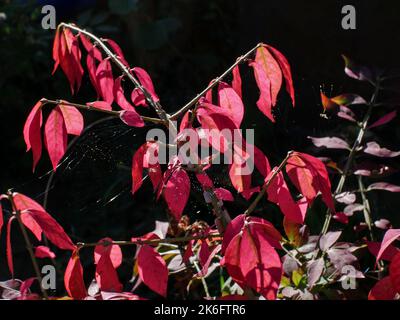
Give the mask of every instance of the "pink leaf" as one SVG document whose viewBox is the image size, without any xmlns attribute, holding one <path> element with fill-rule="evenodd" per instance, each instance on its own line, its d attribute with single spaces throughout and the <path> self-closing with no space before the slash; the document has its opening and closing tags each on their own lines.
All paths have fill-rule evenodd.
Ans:
<svg viewBox="0 0 400 320">
<path fill-rule="evenodd" d="M 144 245 L 140 248 L 137 259 L 139 275 L 140 279 L 152 290 L 165 298 L 167 294 L 168 274 L 168 270 L 165 262 L 159 254 L 150 245 Z"/>
<path fill-rule="evenodd" d="M 123 122 L 129 126 L 136 127 L 142 127 L 145 125 L 143 120 L 141 116 L 133 109 L 131 110 L 125 110 L 120 112 L 120 118 Z"/>
<path fill-rule="evenodd" d="M 152 98 L 156 103 L 157 101 L 158 103 L 159 99 L 155 91 L 153 83 L 148 73 L 143 69 L 139 67 L 134 67 L 133 70 L 142 86 L 149 92 Z"/>
<path fill-rule="evenodd" d="M 37 246 L 35 250 L 35 257 L 40 258 L 49 258 L 53 259 L 57 256 L 47 247 L 45 246 Z"/>
<path fill-rule="evenodd" d="M 69 237 L 55 219 L 50 216 L 47 212 L 35 210 L 30 210 L 22 214 L 30 214 L 32 217 L 42 229 L 47 238 L 51 242 L 56 246 L 61 249 L 68 250 L 74 250 L 75 246 Z"/>
<path fill-rule="evenodd" d="M 44 135 L 47 151 L 48 149 L 49 156 L 53 166 L 54 171 L 55 171 L 59 162 L 65 154 L 67 146 L 67 132 L 62 113 L 58 106 L 52 110 L 47 120 L 45 127 L 45 137 Z"/>
<path fill-rule="evenodd" d="M 135 109 L 134 108 L 128 101 L 125 96 L 124 91 L 122 87 L 121 83 L 123 76 L 119 76 L 121 77 L 116 78 L 114 85 L 114 96 L 117 103 L 122 109 L 131 111 Z"/>
<path fill-rule="evenodd" d="M 265 72 L 270 82 L 271 92 L 272 106 L 275 106 L 276 104 L 278 94 L 282 85 L 282 74 L 281 69 L 278 63 L 270 53 L 266 47 L 262 46 L 257 49 L 256 54 L 255 61 L 261 65 Z"/>
<path fill-rule="evenodd" d="M 292 77 L 291 70 L 289 63 L 286 58 L 281 52 L 274 48 L 270 46 L 267 46 L 268 48 L 276 59 L 280 66 L 283 75 L 285 79 L 286 86 L 286 90 L 290 96 L 292 101 L 293 106 L 295 106 L 295 95 Z"/>
<path fill-rule="evenodd" d="M 242 81 L 240 73 L 239 65 L 237 65 L 233 68 L 232 73 L 233 78 L 232 81 L 232 87 L 242 100 Z"/>
<path fill-rule="evenodd" d="M 204 266 L 207 261 L 209 257 L 211 252 L 210 251 L 208 244 L 206 240 L 202 240 L 201 242 L 201 246 L 199 252 L 199 259 L 201 266 Z"/>
<path fill-rule="evenodd" d="M 399 186 L 384 182 L 377 182 L 368 186 L 367 190 L 383 190 L 393 192 L 400 192 L 400 186 Z"/>
<path fill-rule="evenodd" d="M 174 170 L 165 185 L 163 193 L 165 200 L 171 213 L 177 221 L 179 221 L 188 200 L 190 192 L 190 180 L 185 170 L 179 168 Z"/>
<path fill-rule="evenodd" d="M 350 150 L 350 147 L 346 141 L 337 137 L 323 137 L 319 138 L 315 137 L 308 137 L 316 147 L 325 147 L 329 149 L 341 149 Z"/>
<path fill-rule="evenodd" d="M 374 142 L 368 142 L 367 145 L 367 147 L 363 150 L 365 153 L 373 155 L 379 157 L 390 157 L 388 158 L 396 157 L 400 155 L 400 151 L 392 151 L 388 149 L 384 148 L 381 148 L 378 143 Z"/>
<path fill-rule="evenodd" d="M 389 229 L 385 234 L 381 244 L 381 246 L 377 255 L 376 258 L 377 261 L 380 260 L 386 249 L 396 240 L 400 237 L 400 229 Z"/>
<path fill-rule="evenodd" d="M 87 296 L 87 292 L 84 281 L 83 276 L 83 269 L 79 257 L 78 252 L 73 251 L 72 255 L 69 261 L 66 269 L 64 275 L 64 284 L 67 292 L 70 297 L 81 300 Z"/>
<path fill-rule="evenodd" d="M 243 103 L 239 95 L 235 91 L 234 89 L 224 82 L 220 82 L 218 88 L 219 105 L 223 108 L 227 110 L 231 116 L 232 119 L 237 127 L 239 128 L 243 119 L 244 113 L 244 108 Z"/>
<path fill-rule="evenodd" d="M 367 128 L 369 128 L 370 129 L 376 127 L 381 126 L 389 122 L 395 118 L 397 114 L 397 111 L 395 110 L 391 112 L 382 117 L 375 122 Z"/>
<path fill-rule="evenodd" d="M 83 117 L 79 110 L 76 107 L 72 106 L 60 104 L 59 106 L 62 113 L 67 133 L 73 135 L 79 136 L 82 132 L 84 127 L 84 122 Z"/>
<path fill-rule="evenodd" d="M 114 83 L 111 65 L 110 60 L 106 57 L 98 66 L 96 72 L 96 77 L 99 89 L 100 89 L 101 96 L 103 100 L 107 102 L 111 105 L 114 100 L 114 93 L 113 86 L 114 88 Z"/>
<path fill-rule="evenodd" d="M 202 269 L 195 275 L 198 277 L 204 277 L 207 275 L 209 267 L 212 261 L 212 260 L 215 256 L 220 250 L 221 249 L 221 245 L 217 245 L 208 255 L 207 259 L 202 263 Z"/>
<path fill-rule="evenodd" d="M 254 61 L 248 64 L 254 69 L 254 74 L 256 81 L 258 87 L 260 91 L 260 96 L 257 102 L 257 106 L 263 114 L 269 118 L 272 122 L 276 122 L 272 114 L 272 109 L 271 111 L 272 106 L 271 87 L 271 83 L 265 71 L 259 63 Z"/>
</svg>

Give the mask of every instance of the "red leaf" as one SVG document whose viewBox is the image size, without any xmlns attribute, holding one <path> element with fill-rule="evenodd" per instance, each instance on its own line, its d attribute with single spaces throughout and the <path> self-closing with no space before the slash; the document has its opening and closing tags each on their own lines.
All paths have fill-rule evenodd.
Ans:
<svg viewBox="0 0 400 320">
<path fill-rule="evenodd" d="M 282 172 L 279 172 L 273 180 L 269 186 L 267 192 L 268 196 L 268 200 L 278 204 L 282 212 L 289 221 L 303 225 L 308 205 L 306 201 L 298 202 L 294 201 L 284 179 Z M 265 180 L 269 180 L 268 178 Z"/>
<path fill-rule="evenodd" d="M 38 240 L 39 241 L 41 241 L 42 237 L 42 229 L 39 225 L 32 217 L 29 213 L 25 212 L 26 213 L 21 214 L 21 220 L 24 225 L 33 233 Z"/>
<path fill-rule="evenodd" d="M 62 105 L 59 105 L 64 121 L 67 133 L 73 135 L 79 136 L 82 132 L 84 127 L 84 120 L 82 115 L 79 110 L 75 107 L 73 106 L 66 105 L 60 104 Z"/>
<path fill-rule="evenodd" d="M 134 194 L 141 186 L 143 182 L 143 168 L 147 168 L 154 190 L 157 191 L 161 183 L 162 179 L 162 174 L 158 159 L 158 144 L 151 142 L 147 142 L 140 147 L 135 153 L 132 160 L 132 194 Z"/>
<path fill-rule="evenodd" d="M 260 111 L 266 116 L 273 122 L 275 122 L 271 109 L 272 105 L 271 87 L 271 83 L 265 71 L 261 65 L 257 61 L 253 61 L 248 64 L 254 69 L 254 74 L 256 81 L 258 87 L 260 91 L 260 96 L 256 104 Z"/>
<path fill-rule="evenodd" d="M 344 224 L 348 224 L 349 223 L 349 219 L 348 217 L 345 213 L 341 212 L 336 212 L 333 216 L 334 219 L 339 222 Z"/>
<path fill-rule="evenodd" d="M 272 246 L 263 229 L 259 227 L 251 228 L 245 226 L 241 232 L 234 237 L 226 249 L 225 258 L 225 265 L 229 274 L 239 285 L 251 287 L 267 299 L 275 300 L 282 273 L 282 265 L 278 254 Z"/>
<path fill-rule="evenodd" d="M 389 266 L 389 274 L 392 284 L 393 287 L 397 293 L 400 293 L 400 253 L 397 253 L 394 257 Z"/>
<path fill-rule="evenodd" d="M 239 95 L 235 91 L 234 89 L 224 82 L 220 82 L 218 88 L 219 105 L 223 108 L 227 110 L 236 126 L 239 128 L 243 119 L 244 113 L 244 108 L 243 103 Z"/>
<path fill-rule="evenodd" d="M 127 110 L 125 110 L 120 112 L 120 118 L 123 122 L 129 126 L 136 127 L 142 127 L 145 125 L 143 120 L 141 116 L 133 109 L 129 111 Z"/>
<path fill-rule="evenodd" d="M 42 110 L 41 112 L 42 102 L 38 101 L 32 109 L 25 123 L 23 131 L 25 143 L 27 147 L 28 152 L 32 147 L 33 159 L 33 170 L 34 170 L 41 156 L 42 150 L 41 132 L 42 120 Z"/>
<path fill-rule="evenodd" d="M 396 297 L 396 292 L 392 285 L 391 277 L 387 276 L 382 279 L 378 281 L 370 291 L 368 296 L 368 300 L 392 300 Z"/>
<path fill-rule="evenodd" d="M 90 82 L 91 80 L 92 85 L 96 91 L 98 97 L 101 96 L 101 92 L 99 84 L 97 79 L 96 72 L 97 68 L 95 60 L 95 52 L 97 52 L 93 49 L 89 51 L 86 58 L 86 63 L 88 71 Z"/>
<path fill-rule="evenodd" d="M 397 248 L 392 245 L 390 245 L 386 247 L 386 248 L 381 254 L 380 258 L 387 261 L 391 261 L 396 254 L 400 252 L 400 249 Z M 368 250 L 369 250 L 371 254 L 377 257 L 378 254 L 381 246 L 381 242 L 371 242 L 367 241 Z"/>
<path fill-rule="evenodd" d="M 50 250 L 51 249 L 45 246 L 37 246 L 35 250 L 35 257 L 40 258 L 49 258 L 53 259 L 56 257 L 55 253 Z"/>
<path fill-rule="evenodd" d="M 83 34 L 79 34 L 79 38 L 81 41 L 81 42 L 88 53 L 88 55 L 91 51 L 93 52 L 92 55 L 96 60 L 100 62 L 103 60 L 101 52 L 97 47 L 93 45 L 89 39 L 84 35 Z"/>
<path fill-rule="evenodd" d="M 266 47 L 262 46 L 257 49 L 256 54 L 255 61 L 261 65 L 268 78 L 270 82 L 271 92 L 272 106 L 275 106 L 276 104 L 278 94 L 282 85 L 282 73 L 279 65 L 272 55 L 270 53 Z"/>
<path fill-rule="evenodd" d="M 189 241 L 186 248 L 185 252 L 182 258 L 182 261 L 185 263 L 189 263 L 190 261 L 190 257 L 193 256 L 192 243 L 194 241 Z"/>
<path fill-rule="evenodd" d="M 67 77 L 69 81 L 72 94 L 79 89 L 81 82 L 83 71 L 80 61 L 81 55 L 77 39 L 68 28 L 64 28 L 62 33 L 60 36 L 60 41 L 58 55 L 59 63 L 63 71 Z"/>
<path fill-rule="evenodd" d="M 385 234 L 381 244 L 381 246 L 378 253 L 376 257 L 376 261 L 380 260 L 382 257 L 387 248 L 396 240 L 400 237 L 400 229 L 389 229 Z"/>
<path fill-rule="evenodd" d="M 224 233 L 224 235 L 221 250 L 221 254 L 224 255 L 227 247 L 232 239 L 239 233 L 242 228 L 244 224 L 245 219 L 245 215 L 241 214 L 234 218 L 228 225 Z"/>
<path fill-rule="evenodd" d="M 88 106 L 99 109 L 104 110 L 111 111 L 112 109 L 112 105 L 105 101 L 93 101 L 95 102 L 90 102 L 86 104 Z"/>
<path fill-rule="evenodd" d="M 52 74 L 54 74 L 59 65 L 60 59 L 59 53 L 60 51 L 60 36 L 61 36 L 60 32 L 60 28 L 59 26 L 56 30 L 56 32 L 53 43 L 52 52 L 52 56 L 55 63 L 53 69 Z"/>
<path fill-rule="evenodd" d="M 324 201 L 328 208 L 335 212 L 334 204 L 331 192 L 331 185 L 325 165 L 318 159 L 307 154 L 296 152 L 290 156 L 286 166 L 287 172 L 290 178 L 293 183 L 308 201 L 310 205 L 320 191 L 321 192 L 323 201 Z"/>
<path fill-rule="evenodd" d="M 133 70 L 142 86 L 148 91 L 154 101 L 158 103 L 159 99 L 155 91 L 153 83 L 148 73 L 143 69 L 139 67 L 134 67 Z"/>
<path fill-rule="evenodd" d="M 168 270 L 165 262 L 159 254 L 150 245 L 144 245 L 140 248 L 137 259 L 139 275 L 140 279 L 152 290 L 162 296 L 166 297 L 167 292 L 168 276 Z"/>
<path fill-rule="evenodd" d="M 96 281 L 102 291 L 113 292 L 122 292 L 123 287 L 118 278 L 118 275 L 111 259 L 110 253 L 111 247 L 107 250 L 103 250 L 97 262 L 96 271 Z"/>
<path fill-rule="evenodd" d="M 121 77 L 116 78 L 114 85 L 114 96 L 117 103 L 122 109 L 131 111 L 136 109 L 129 103 L 125 96 L 124 91 L 122 87 L 121 83 L 123 76 L 119 76 Z"/>
<path fill-rule="evenodd" d="M 47 238 L 51 242 L 56 246 L 61 249 L 68 250 L 74 250 L 75 246 L 69 237 L 55 219 L 50 216 L 47 212 L 35 210 L 30 210 L 22 214 L 30 214 L 32 217 L 42 229 Z"/>
<path fill-rule="evenodd" d="M 129 65 L 125 58 L 121 48 L 120 47 L 116 42 L 110 39 L 106 39 L 107 43 L 110 45 L 114 52 L 118 57 L 121 62 L 127 67 L 129 67 Z"/>
<path fill-rule="evenodd" d="M 66 269 L 64 275 L 64 284 L 67 292 L 69 296 L 75 299 L 79 299 L 79 300 L 83 299 L 87 296 L 87 292 L 84 281 L 83 276 L 83 269 L 79 257 L 78 252 L 73 251 L 72 255 L 69 261 Z"/>
<path fill-rule="evenodd" d="M 207 241 L 203 240 L 202 242 L 201 240 L 201 246 L 199 252 L 199 259 L 201 266 L 204 266 L 206 263 L 209 257 L 211 252 L 210 251 Z"/>
<path fill-rule="evenodd" d="M 111 65 L 109 58 L 105 58 L 98 66 L 96 72 L 96 77 L 102 99 L 107 102 L 111 105 L 114 100 L 114 83 Z"/>
<path fill-rule="evenodd" d="M 12 276 L 13 279 L 14 277 L 14 270 L 12 254 L 11 235 L 11 226 L 12 222 L 15 218 L 15 216 L 11 216 L 7 224 L 7 229 L 6 248 L 7 262 L 9 270 Z"/>
<path fill-rule="evenodd" d="M 208 271 L 210 265 L 212 260 L 219 251 L 221 248 L 220 244 L 219 246 L 218 244 L 208 255 L 207 259 L 202 263 L 202 269 L 196 275 L 196 277 L 204 277 L 207 275 Z"/>
<path fill-rule="evenodd" d="M 212 181 L 205 172 L 200 173 L 196 174 L 196 177 L 199 182 L 203 188 L 204 189 L 214 188 L 213 187 L 214 185 Z"/>
<path fill-rule="evenodd" d="M 121 249 L 119 245 L 98 245 L 95 247 L 94 254 L 94 262 L 96 265 L 99 261 L 102 255 L 105 254 L 109 255 L 113 266 L 115 269 L 119 267 L 121 265 L 122 261 L 122 253 Z M 99 241 L 100 242 L 111 243 L 113 240 L 110 238 L 104 238 Z"/>
<path fill-rule="evenodd" d="M 188 200 L 190 192 L 190 180 L 185 170 L 177 168 L 171 175 L 165 184 L 163 192 L 164 197 L 170 211 L 177 221 L 179 221 Z"/>
<path fill-rule="evenodd" d="M 234 198 L 230 191 L 224 188 L 216 188 L 214 191 L 215 194 L 218 199 L 224 201 L 234 201 Z"/>
<path fill-rule="evenodd" d="M 17 209 L 21 211 L 35 209 L 33 210 L 45 211 L 45 209 L 38 203 L 32 199 L 20 193 L 13 193 L 12 197 L 14 202 Z"/>
<path fill-rule="evenodd" d="M 246 168 L 246 163 L 242 164 L 239 160 L 235 160 L 236 157 L 234 157 L 234 162 L 230 165 L 229 170 L 229 176 L 232 184 L 235 189 L 240 193 L 244 192 L 245 190 L 249 190 L 251 187 L 251 175 L 243 173 L 246 171 L 242 171 Z"/>
<path fill-rule="evenodd" d="M 382 117 L 375 122 L 367 128 L 369 128 L 370 129 L 376 127 L 381 126 L 389 122 L 395 118 L 397 114 L 397 111 L 395 110 L 391 112 Z"/>
<path fill-rule="evenodd" d="M 54 171 L 55 171 L 59 162 L 65 154 L 67 146 L 67 132 L 62 113 L 58 106 L 52 110 L 47 120 L 45 127 L 45 134 L 44 136 L 45 140 L 45 144 L 49 154 L 50 159 L 52 163 Z"/>
<path fill-rule="evenodd" d="M 268 48 L 276 59 L 280 67 L 286 83 L 286 90 L 290 96 L 292 101 L 293 106 L 295 106 L 295 95 L 292 77 L 291 70 L 290 66 L 285 56 L 280 52 L 276 49 L 270 46 L 267 46 Z"/>
<path fill-rule="evenodd" d="M 133 88 L 131 95 L 131 99 L 132 103 L 136 106 L 147 106 L 147 104 L 146 99 L 143 93 L 140 89 L 136 88 L 134 90 Z"/>
<path fill-rule="evenodd" d="M 233 68 L 232 73 L 233 78 L 232 81 L 232 87 L 239 96 L 241 99 L 242 97 L 242 83 L 239 66 L 237 65 Z"/>
</svg>

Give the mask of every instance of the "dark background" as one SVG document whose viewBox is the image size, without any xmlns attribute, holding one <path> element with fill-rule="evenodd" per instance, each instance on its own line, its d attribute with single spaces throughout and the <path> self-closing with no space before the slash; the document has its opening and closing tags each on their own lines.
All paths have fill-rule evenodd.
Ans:
<svg viewBox="0 0 400 320">
<path fill-rule="evenodd" d="M 312 148 L 307 136 L 322 136 L 326 134 L 354 138 L 355 132 L 333 116 L 329 121 L 319 116 L 322 111 L 319 95 L 321 85 L 329 96 L 354 91 L 369 99 L 372 93 L 371 86 L 346 77 L 343 71 L 342 52 L 362 64 L 391 69 L 400 67 L 400 6 L 398 1 L 302 1 L 180 0 L 86 1 L 1 1 L 0 11 L 6 13 L 0 22 L 0 120 L 1 152 L 0 191 L 5 192 L 9 188 L 24 193 L 42 203 L 48 197 L 47 210 L 56 217 L 75 241 L 95 241 L 104 236 L 125 239 L 152 229 L 154 219 L 166 220 L 163 203 L 155 204 L 151 188 L 147 182 L 135 198 L 130 195 L 130 163 L 133 152 L 143 142 L 147 128 L 143 130 L 128 128 L 117 121 L 103 121 L 86 132 L 68 153 L 62 165 L 54 176 L 49 172 L 51 167 L 45 153 L 33 175 L 31 153 L 26 153 L 22 135 L 23 124 L 32 106 L 42 97 L 53 99 L 60 98 L 77 102 L 86 102 L 96 98 L 86 75 L 81 90 L 76 97 L 71 97 L 67 80 L 60 70 L 52 77 L 51 47 L 54 30 L 41 29 L 41 6 L 52 3 L 57 9 L 57 22 L 72 21 L 104 38 L 111 38 L 119 43 L 131 65 L 144 67 L 151 75 L 163 105 L 168 112 L 173 112 L 204 88 L 210 80 L 225 70 L 236 58 L 259 42 L 270 44 L 285 54 L 291 64 L 296 94 L 297 106 L 293 109 L 287 96 L 281 93 L 276 114 L 277 122 L 274 126 L 256 109 L 257 92 L 251 72 L 243 66 L 242 73 L 246 111 L 244 127 L 255 128 L 257 145 L 267 154 L 272 164 L 277 164 L 290 149 L 310 152 L 322 156 L 331 155 L 334 160 L 345 155 Z M 380 192 L 372 197 L 374 218 L 387 217 L 397 222 L 399 201 L 395 194 Z M 378 129 L 381 144 L 393 150 L 399 150 L 399 120 L 395 119 L 388 128 Z M 191 200 L 185 212 L 195 219 L 206 219 L 210 212 L 201 203 L 200 189 L 194 184 Z M 341 26 L 341 8 L 347 4 L 355 5 L 357 12 L 357 30 L 343 30 Z M 16 228 L 14 255 L 17 276 L 22 278 L 31 273 L 29 269 L 19 267 L 18 261 L 26 258 L 23 246 L 19 245 L 20 237 Z M 246 202 L 238 197 L 237 204 L 228 208 L 233 216 L 246 208 Z M 215 175 L 216 184 L 226 184 L 227 173 L 220 169 Z M 85 114 L 86 125 L 100 119 L 92 115 Z M 373 120 L 386 113 L 387 109 L 381 109 L 374 115 Z M 1 267 L 0 279 L 8 278 L 8 273 Z M 395 184 L 399 177 L 394 175 L 390 180 Z M 46 193 L 46 186 L 51 176 L 52 182 Z M 5 262 L 3 250 L 0 260 L 2 266 Z M 393 159 L 391 165 L 399 167 Z M 261 206 L 259 214 L 265 214 Z"/>
</svg>

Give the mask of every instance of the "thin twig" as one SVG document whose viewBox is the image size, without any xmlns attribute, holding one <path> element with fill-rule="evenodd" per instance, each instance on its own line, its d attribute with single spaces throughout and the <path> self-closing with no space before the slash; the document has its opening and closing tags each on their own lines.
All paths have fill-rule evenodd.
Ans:
<svg viewBox="0 0 400 320">
<path fill-rule="evenodd" d="M 44 105 L 47 104 L 71 106 L 73 106 L 77 108 L 89 111 L 93 111 L 106 114 L 112 115 L 116 117 L 120 117 L 121 111 L 107 110 L 96 108 L 89 105 L 85 105 L 71 102 L 64 100 L 59 99 L 55 100 L 52 100 L 44 98 L 41 100 Z M 143 116 L 140 117 L 145 121 L 158 124 L 162 124 L 166 123 L 163 120 L 155 118 Z"/>
<path fill-rule="evenodd" d="M 213 88 L 223 79 L 238 65 L 244 61 L 254 52 L 260 47 L 264 44 L 260 43 L 243 55 L 239 57 L 233 65 L 232 65 L 225 71 L 219 76 L 212 81 L 205 89 L 198 94 L 191 100 L 187 103 L 179 110 L 172 115 L 170 117 L 171 120 L 175 120 L 181 117 L 188 110 L 195 104 L 196 104 L 201 97 L 208 91 Z"/>
<path fill-rule="evenodd" d="M 180 243 L 187 242 L 193 240 L 200 240 L 217 238 L 221 237 L 219 233 L 211 233 L 209 234 L 200 235 L 194 236 L 189 236 L 173 238 L 157 239 L 151 239 L 145 240 L 141 239 L 137 239 L 129 241 L 104 241 L 92 243 L 88 243 L 78 242 L 77 244 L 78 250 L 89 247 L 94 247 L 100 245 L 106 246 L 113 245 L 125 246 L 140 245 L 156 245 L 163 244 Z"/>
<path fill-rule="evenodd" d="M 256 198 L 251 204 L 245 212 L 244 214 L 248 216 L 254 211 L 256 207 L 259 202 L 263 197 L 267 191 L 268 188 L 274 179 L 276 177 L 286 164 L 290 157 L 293 153 L 293 151 L 289 151 L 287 155 L 278 167 L 279 168 L 274 169 L 274 171 L 270 178 L 264 184 L 262 189 L 258 194 Z"/>
</svg>

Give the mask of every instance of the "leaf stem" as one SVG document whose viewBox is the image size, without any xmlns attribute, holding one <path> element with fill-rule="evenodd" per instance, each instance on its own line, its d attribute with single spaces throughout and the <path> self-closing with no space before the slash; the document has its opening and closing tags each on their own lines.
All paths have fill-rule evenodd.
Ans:
<svg viewBox="0 0 400 320">
<path fill-rule="evenodd" d="M 201 97 L 208 91 L 213 88 L 223 79 L 238 65 L 244 61 L 253 53 L 260 47 L 264 45 L 260 43 L 243 55 L 239 57 L 233 65 L 232 65 L 225 71 L 219 76 L 212 81 L 208 86 L 182 107 L 176 112 L 170 116 L 170 119 L 175 120 L 181 117 L 188 110 L 195 104 L 196 104 Z"/>
</svg>

